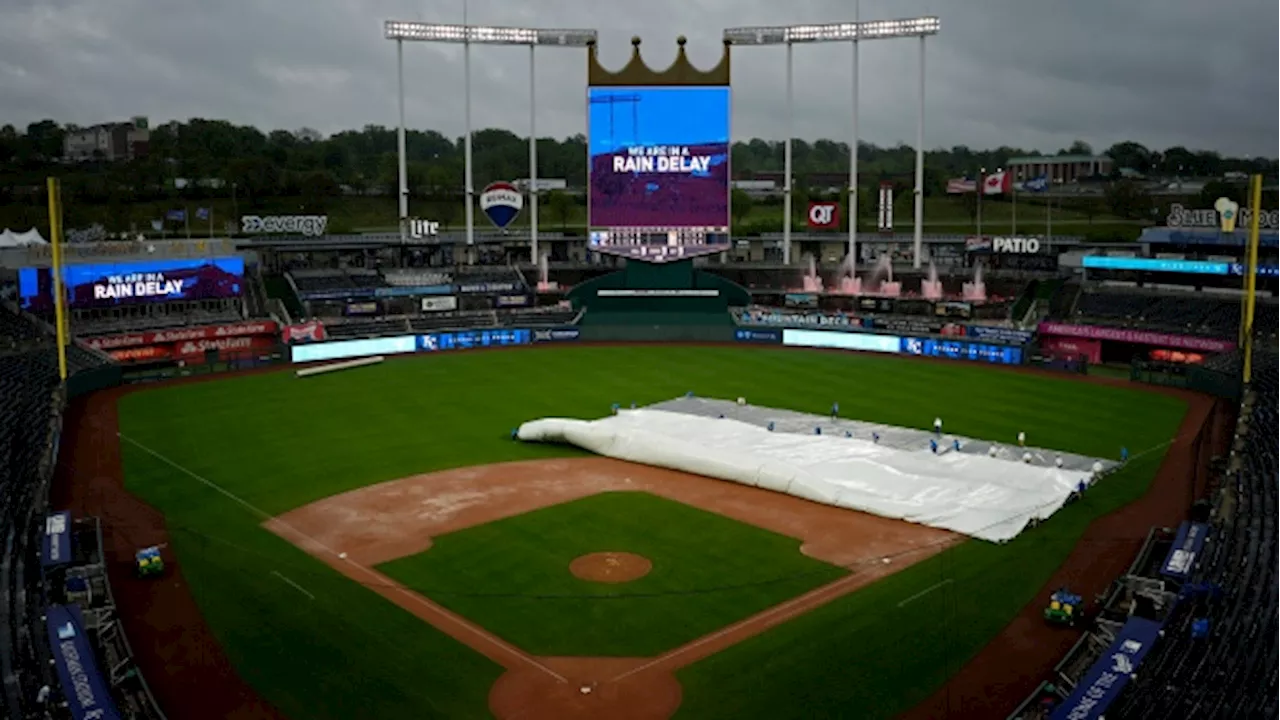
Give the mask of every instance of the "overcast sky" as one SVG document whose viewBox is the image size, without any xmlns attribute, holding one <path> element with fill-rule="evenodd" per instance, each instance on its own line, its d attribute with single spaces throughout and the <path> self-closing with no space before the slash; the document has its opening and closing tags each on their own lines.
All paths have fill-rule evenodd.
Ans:
<svg viewBox="0 0 1280 720">
<path fill-rule="evenodd" d="M 1005 145 L 1051 151 L 1082 138 L 1099 150 L 1128 138 L 1158 149 L 1178 145 L 1233 154 L 1276 156 L 1280 107 L 1276 0 L 861 0 L 862 20 L 937 14 L 943 31 L 927 44 L 926 145 L 985 148 Z M 323 132 L 396 122 L 395 44 L 381 38 L 384 18 L 461 23 L 464 0 L 0 0 L 0 122 L 22 125 L 45 117 L 85 125 L 143 115 L 155 123 L 194 117 L 220 118 L 265 128 L 313 127 Z M 640 34 L 650 66 L 665 67 L 674 57 L 676 35 L 686 34 L 694 63 L 706 67 L 717 61 L 724 26 L 851 21 L 855 0 L 532 0 L 469 0 L 468 17 L 475 24 L 597 28 L 601 35 L 600 55 L 607 67 L 620 67 L 630 54 L 629 37 Z M 881 145 L 914 142 L 917 105 L 918 40 L 865 43 L 861 52 L 860 139 Z M 844 44 L 800 46 L 795 51 L 796 137 L 848 139 L 851 120 L 851 49 Z M 407 124 L 460 137 L 464 127 L 462 48 L 411 43 L 406 46 Z M 784 48 L 742 48 L 734 55 L 734 139 L 786 137 Z M 497 126 L 528 134 L 528 48 L 477 47 L 472 50 L 473 127 Z M 563 136 L 585 132 L 585 60 L 581 51 L 547 49 L 537 57 L 538 134 Z"/>
</svg>

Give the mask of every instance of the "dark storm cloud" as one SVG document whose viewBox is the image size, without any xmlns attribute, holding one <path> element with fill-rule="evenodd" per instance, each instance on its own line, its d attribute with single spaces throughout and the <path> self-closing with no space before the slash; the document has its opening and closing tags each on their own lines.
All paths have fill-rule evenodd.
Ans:
<svg viewBox="0 0 1280 720">
<path fill-rule="evenodd" d="M 1247 0 L 1126 0 L 1028 1 L 862 0 L 862 19 L 939 14 L 944 31 L 927 42 L 926 145 L 1056 149 L 1080 138 L 1099 148 L 1132 138 L 1158 148 L 1179 144 L 1237 154 L 1277 155 L 1277 4 Z M 22 125 L 45 116 L 80 125 L 144 114 L 157 123 L 173 118 L 218 117 L 268 128 L 335 130 L 396 121 L 394 45 L 380 38 L 383 18 L 462 22 L 463 1 L 389 0 L 0 0 L 0 121 Z M 659 68 L 674 59 L 676 35 L 686 34 L 693 62 L 706 67 L 718 60 L 720 31 L 727 26 L 849 20 L 854 12 L 849 0 L 821 0 L 798 7 L 762 0 L 544 0 L 528 3 L 471 0 L 466 12 L 473 23 L 597 28 L 604 64 L 619 68 L 629 56 L 629 36 L 642 35 L 646 60 Z M 915 41 L 865 43 L 861 51 L 860 138 L 878 144 L 915 143 L 918 49 Z M 797 136 L 847 139 L 850 134 L 851 51 L 848 45 L 797 47 L 794 56 Z M 458 136 L 464 128 L 462 52 L 457 46 L 408 45 L 405 52 L 409 124 Z M 522 134 L 528 131 L 528 49 L 477 47 L 472 52 L 473 126 L 503 126 Z M 742 49 L 734 54 L 734 135 L 780 138 L 786 134 L 782 48 Z M 537 53 L 538 133 L 562 136 L 585 131 L 582 52 L 549 49 Z"/>
</svg>

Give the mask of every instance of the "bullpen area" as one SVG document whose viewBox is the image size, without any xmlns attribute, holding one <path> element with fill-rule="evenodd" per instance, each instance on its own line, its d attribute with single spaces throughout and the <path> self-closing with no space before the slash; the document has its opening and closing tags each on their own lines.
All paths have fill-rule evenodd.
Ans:
<svg viewBox="0 0 1280 720">
<path fill-rule="evenodd" d="M 1082 559 L 1108 581 L 1127 565 L 1150 522 L 1134 521 L 1132 533 L 1076 546 L 1091 522 L 1175 484 L 1179 469 L 1161 461 L 1180 443 L 1186 396 L 982 365 L 807 350 L 734 347 L 561 345 L 518 350 L 439 353 L 302 379 L 277 371 L 96 394 L 68 413 L 63 458 L 70 458 L 74 511 L 101 516 L 111 533 L 113 585 L 139 662 L 161 703 L 174 717 L 709 718 L 893 717 L 921 704 L 1007 628 L 1066 567 Z M 1108 471 L 1096 485 L 1006 543 L 975 539 L 956 531 L 871 514 L 739 483 L 588 454 L 570 445 L 519 442 L 515 429 L 538 418 L 598 418 L 687 396 L 749 400 L 749 405 L 823 416 L 838 401 L 841 417 L 898 444 L 928 440 L 894 428 L 929 431 L 936 416 L 985 463 L 988 446 L 1013 447 L 1020 432 L 1047 458 L 1106 460 Z M 159 580 L 134 577 L 124 559 L 152 543 L 161 545 L 169 569 Z M 1123 446 L 1132 451 L 1128 462 L 1111 469 Z M 1021 640 L 1034 645 L 1038 627 Z"/>
</svg>

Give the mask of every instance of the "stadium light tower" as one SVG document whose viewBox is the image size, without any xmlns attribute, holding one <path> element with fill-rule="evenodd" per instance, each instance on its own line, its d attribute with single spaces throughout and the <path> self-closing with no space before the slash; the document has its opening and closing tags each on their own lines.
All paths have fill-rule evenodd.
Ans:
<svg viewBox="0 0 1280 720">
<path fill-rule="evenodd" d="M 752 46 L 786 45 L 786 81 L 787 131 L 784 156 L 784 262 L 790 265 L 793 185 L 792 154 L 792 138 L 794 134 L 793 45 L 808 43 L 850 42 L 854 44 L 854 81 L 853 85 L 855 121 L 853 127 L 851 180 L 856 184 L 857 122 L 857 45 L 864 41 L 919 37 L 919 107 L 916 142 L 914 228 L 914 268 L 921 266 L 923 211 L 923 179 L 925 39 L 940 32 L 940 20 L 935 15 L 916 18 L 813 25 L 745 27 L 725 29 L 723 39 L 733 45 Z M 851 229 L 849 253 L 856 257 L 856 233 Z M 850 225 L 856 225 L 856 204 L 850 210 Z M 856 202 L 855 188 L 850 187 L 850 202 Z"/>
<path fill-rule="evenodd" d="M 501 27 L 427 23 L 389 20 L 384 25 L 385 38 L 397 42 L 397 54 L 399 114 L 398 141 L 399 205 L 401 242 L 405 241 L 408 222 L 407 166 L 405 140 L 403 48 L 404 41 L 459 44 L 464 45 L 464 107 L 465 123 L 464 150 L 466 243 L 469 248 L 474 244 L 474 216 L 475 192 L 472 168 L 471 84 L 470 49 L 472 44 L 503 45 L 527 45 L 530 50 L 529 90 L 530 98 L 529 177 L 531 260 L 536 264 L 538 260 L 538 218 L 535 71 L 536 47 L 542 46 L 584 48 L 597 40 L 597 31 L 588 29 L 549 29 Z"/>
</svg>

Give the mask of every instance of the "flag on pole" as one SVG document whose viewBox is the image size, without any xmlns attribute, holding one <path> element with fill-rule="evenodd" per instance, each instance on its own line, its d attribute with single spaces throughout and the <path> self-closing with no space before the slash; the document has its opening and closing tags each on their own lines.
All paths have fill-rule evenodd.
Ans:
<svg viewBox="0 0 1280 720">
<path fill-rule="evenodd" d="M 173 209 L 166 212 L 166 220 L 174 222 L 185 222 L 186 218 L 186 213 L 185 209 Z"/>
<path fill-rule="evenodd" d="M 1028 192 L 1044 192 L 1049 189 L 1049 185 L 1047 176 L 1039 176 L 1025 181 L 1021 185 L 1021 190 Z"/>
<path fill-rule="evenodd" d="M 977 182 L 968 178 L 954 178 L 947 181 L 946 192 L 949 194 L 960 194 L 977 192 Z"/>
<path fill-rule="evenodd" d="M 160 219 L 156 219 L 151 221 L 151 226 L 153 230 L 158 232 L 163 230 L 164 225 L 164 221 Z"/>
<path fill-rule="evenodd" d="M 196 214 L 197 219 L 207 221 L 209 226 L 209 235 L 211 239 L 213 235 L 213 213 L 211 209 L 202 207 L 197 209 Z"/>
<path fill-rule="evenodd" d="M 997 195 L 1006 193 L 1012 191 L 1012 176 L 1006 171 L 1000 171 L 984 177 L 982 194 L 987 195 Z"/>
</svg>

